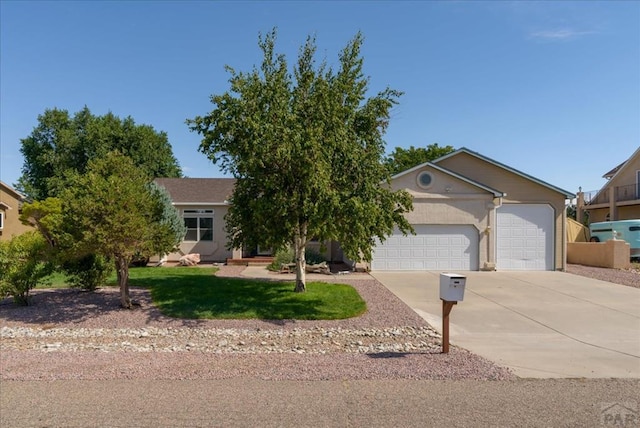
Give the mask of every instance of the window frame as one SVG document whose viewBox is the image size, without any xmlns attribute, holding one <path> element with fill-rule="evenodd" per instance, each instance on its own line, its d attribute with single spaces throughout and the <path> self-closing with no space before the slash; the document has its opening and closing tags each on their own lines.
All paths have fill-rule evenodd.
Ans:
<svg viewBox="0 0 640 428">
<path fill-rule="evenodd" d="M 185 227 L 187 231 L 183 240 L 183 242 L 191 243 L 206 242 L 214 242 L 215 216 L 215 210 L 211 209 L 182 209 L 182 216 Z M 195 227 L 188 227 L 186 223 L 186 219 L 195 219 L 196 221 Z M 197 240 L 188 239 L 189 232 L 195 230 Z M 203 227 L 202 221 L 209 218 L 211 222 L 211 227 Z M 209 230 L 210 232 L 210 239 L 203 239 L 206 235 Z"/>
<path fill-rule="evenodd" d="M 434 183 L 435 179 L 434 175 L 431 172 L 427 171 L 421 171 L 416 177 L 416 181 L 418 186 L 423 189 L 428 189 L 432 187 Z M 428 176 L 430 179 L 430 181 L 428 185 L 423 184 L 421 178 L 424 176 Z"/>
<path fill-rule="evenodd" d="M 4 226 L 5 215 L 4 211 L 0 211 L 0 230 L 3 230 Z"/>
</svg>

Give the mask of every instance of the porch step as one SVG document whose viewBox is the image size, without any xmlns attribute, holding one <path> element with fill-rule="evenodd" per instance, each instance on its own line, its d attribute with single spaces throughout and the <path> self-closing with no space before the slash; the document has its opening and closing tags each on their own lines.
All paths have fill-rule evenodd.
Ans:
<svg viewBox="0 0 640 428">
<path fill-rule="evenodd" d="M 255 266 L 266 266 L 272 263 L 274 258 L 270 256 L 259 256 L 257 257 L 229 259 L 226 260 L 227 265 L 234 265 Z"/>
</svg>

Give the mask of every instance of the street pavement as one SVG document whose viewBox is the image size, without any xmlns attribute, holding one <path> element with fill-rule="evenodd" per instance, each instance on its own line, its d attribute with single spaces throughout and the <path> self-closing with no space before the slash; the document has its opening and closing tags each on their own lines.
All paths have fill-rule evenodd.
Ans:
<svg viewBox="0 0 640 428">
<path fill-rule="evenodd" d="M 421 381 L 414 380 L 308 381 L 269 381 L 246 378 L 203 381 L 123 380 L 82 381 L 78 380 L 52 381 L 0 381 L 0 426 L 5 427 L 422 427 L 442 426 L 461 427 L 507 426 L 530 427 L 557 426 L 616 426 L 637 427 L 640 381 L 627 379 L 565 379 L 498 381 Z"/>
<path fill-rule="evenodd" d="M 450 315 L 450 342 L 512 369 L 517 376 L 531 378 L 640 378 L 640 289 L 606 282 L 561 272 L 459 272 L 466 277 L 466 289 L 463 301 L 454 306 Z M 438 330 L 442 331 L 442 303 L 439 297 L 440 272 L 404 272 L 375 272 L 371 274 Z"/>
</svg>

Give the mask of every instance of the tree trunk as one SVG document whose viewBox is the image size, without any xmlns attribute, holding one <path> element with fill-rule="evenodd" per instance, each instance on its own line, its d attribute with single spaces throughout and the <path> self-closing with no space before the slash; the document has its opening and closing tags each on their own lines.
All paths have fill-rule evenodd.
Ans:
<svg viewBox="0 0 640 428">
<path fill-rule="evenodd" d="M 295 256 L 296 260 L 296 275 L 295 292 L 306 292 L 306 268 L 305 251 L 305 247 L 300 248 L 296 246 Z"/>
<path fill-rule="evenodd" d="M 305 256 L 306 236 L 306 225 L 299 228 L 299 233 L 296 234 L 294 241 L 294 250 L 296 266 L 296 281 L 294 291 L 297 292 L 306 292 L 306 260 Z"/>
<path fill-rule="evenodd" d="M 129 293 L 129 286 L 128 282 L 129 274 L 129 263 L 127 257 L 116 257 L 116 264 L 117 276 L 120 292 L 121 306 L 127 309 L 131 309 L 132 305 Z"/>
</svg>

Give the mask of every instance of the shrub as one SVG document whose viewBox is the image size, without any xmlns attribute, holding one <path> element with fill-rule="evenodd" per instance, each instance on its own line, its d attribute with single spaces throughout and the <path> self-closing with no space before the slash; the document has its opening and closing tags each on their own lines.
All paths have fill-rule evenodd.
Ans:
<svg viewBox="0 0 640 428">
<path fill-rule="evenodd" d="M 313 264 L 311 265 L 319 264 L 326 261 L 326 259 L 324 256 L 317 252 L 312 250 L 306 250 L 305 253 L 305 260 L 307 264 Z"/>
<path fill-rule="evenodd" d="M 62 264 L 62 270 L 69 276 L 69 284 L 73 287 L 79 288 L 84 290 L 93 291 L 98 287 L 104 284 L 107 278 L 110 274 L 113 266 L 111 262 L 102 255 L 91 254 L 78 259 L 66 261 Z"/>
<path fill-rule="evenodd" d="M 279 250 L 275 253 L 273 262 L 267 266 L 267 269 L 273 271 L 280 271 L 282 263 L 283 264 L 295 263 L 294 256 L 295 258 L 294 250 L 289 248 L 284 250 Z M 318 264 L 326 261 L 326 258 L 319 253 L 315 251 L 311 250 L 305 250 L 305 260 L 307 264 Z"/>
<path fill-rule="evenodd" d="M 273 271 L 279 271 L 282 264 L 288 264 L 294 262 L 294 253 L 292 249 L 289 248 L 285 249 L 276 251 L 275 256 L 274 254 L 274 259 L 271 264 L 267 266 L 267 269 Z"/>
<path fill-rule="evenodd" d="M 44 278 L 52 273 L 54 265 L 49 259 L 48 244 L 39 232 L 32 231 L 14 237 L 8 241 L 0 242 L 0 295 L 5 296 L 9 295 L 13 297 L 15 303 L 21 305 L 29 305 L 29 292 L 39 284 L 45 283 Z"/>
</svg>

